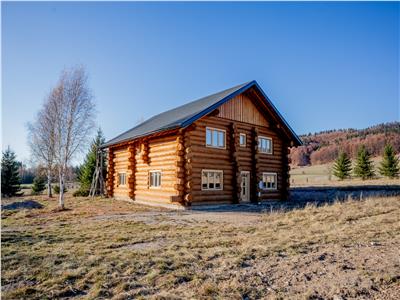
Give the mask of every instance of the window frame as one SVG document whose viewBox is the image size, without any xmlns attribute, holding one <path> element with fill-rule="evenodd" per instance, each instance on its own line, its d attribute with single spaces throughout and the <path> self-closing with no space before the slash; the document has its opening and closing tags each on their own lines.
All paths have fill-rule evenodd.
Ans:
<svg viewBox="0 0 400 300">
<path fill-rule="evenodd" d="M 278 176 L 277 172 L 263 172 L 262 175 L 262 181 L 264 186 L 264 181 L 265 183 L 267 182 L 265 181 L 264 180 L 264 176 L 275 176 L 275 187 L 271 188 L 269 188 L 268 189 L 267 184 L 265 184 L 265 187 L 261 188 L 264 190 L 278 190 Z"/>
<path fill-rule="evenodd" d="M 149 173 L 148 178 L 149 182 L 148 187 L 149 185 L 149 189 L 160 189 L 162 186 L 162 171 L 160 170 L 150 170 Z M 159 185 L 157 186 L 151 185 L 151 177 L 152 173 L 158 173 L 160 174 L 159 181 Z"/>
<path fill-rule="evenodd" d="M 224 129 L 212 127 L 207 126 L 206 128 L 205 135 L 205 143 L 206 147 L 210 148 L 221 149 L 226 149 L 226 130 Z M 223 147 L 217 146 L 212 145 L 213 137 L 213 131 L 222 132 L 224 137 L 224 141 L 223 141 L 224 146 Z M 211 145 L 208 145 L 207 142 L 207 131 L 210 130 L 211 130 Z M 218 143 L 218 140 L 217 141 Z"/>
<path fill-rule="evenodd" d="M 246 147 L 247 143 L 247 135 L 244 133 L 239 133 L 239 146 L 242 147 Z M 241 144 L 241 139 L 242 135 L 244 138 L 244 144 Z"/>
<path fill-rule="evenodd" d="M 206 169 L 202 169 L 201 172 L 201 190 L 204 191 L 223 191 L 223 182 L 224 174 L 223 170 Z M 211 173 L 209 172 L 220 173 L 221 175 L 221 184 L 220 188 L 215 188 L 215 181 L 214 184 L 214 188 L 208 188 L 210 187 L 204 188 L 203 185 L 203 174 L 204 172 Z M 209 175 L 207 175 L 207 187 L 209 184 Z"/>
<path fill-rule="evenodd" d="M 260 153 L 273 155 L 273 139 L 269 137 L 263 136 L 258 136 L 258 145 L 257 149 L 258 147 L 258 152 Z M 262 148 L 260 146 L 260 139 L 270 140 L 271 144 L 271 152 L 267 152 L 261 151 Z"/>
<path fill-rule="evenodd" d="M 127 177 L 126 172 L 118 172 L 118 182 L 117 186 L 119 187 L 120 186 L 126 186 L 127 184 Z M 121 175 L 123 175 L 124 179 L 124 183 L 121 183 Z"/>
</svg>

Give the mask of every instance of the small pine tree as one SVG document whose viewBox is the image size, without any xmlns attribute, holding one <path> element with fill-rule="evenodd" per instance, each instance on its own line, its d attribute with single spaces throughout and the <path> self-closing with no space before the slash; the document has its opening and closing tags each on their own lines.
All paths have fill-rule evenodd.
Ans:
<svg viewBox="0 0 400 300">
<path fill-rule="evenodd" d="M 78 178 L 81 186 L 79 190 L 80 191 L 79 195 L 84 194 L 88 194 L 93 178 L 95 170 L 96 164 L 96 152 L 100 145 L 102 145 L 105 141 L 105 139 L 101 129 L 99 127 L 97 134 L 95 138 L 92 142 L 89 152 L 87 154 L 83 164 L 79 169 L 79 173 Z M 104 156 L 103 158 L 103 178 L 105 178 L 106 170 L 106 161 Z"/>
<path fill-rule="evenodd" d="M 349 158 L 345 152 L 341 152 L 337 158 L 333 167 L 333 175 L 342 180 L 349 177 L 352 168 L 351 167 L 351 162 Z"/>
<path fill-rule="evenodd" d="M 384 149 L 383 159 L 379 168 L 379 171 L 381 175 L 391 178 L 395 178 L 399 176 L 400 171 L 399 160 L 396 156 L 395 152 L 392 145 L 388 144 L 387 144 Z"/>
<path fill-rule="evenodd" d="M 32 194 L 37 195 L 41 194 L 46 188 L 46 181 L 44 177 L 42 176 L 36 176 L 33 181 L 32 190 Z"/>
<path fill-rule="evenodd" d="M 374 176 L 373 165 L 369 152 L 367 150 L 364 145 L 359 148 L 357 155 L 356 162 L 354 169 L 354 172 L 355 176 L 362 178 L 362 180 L 368 179 L 373 177 Z"/>
<path fill-rule="evenodd" d="M 13 196 L 20 195 L 20 183 L 19 168 L 19 164 L 16 160 L 16 156 L 14 152 L 8 147 L 6 151 L 3 152 L 1 164 L 1 195 L 10 197 Z"/>
<path fill-rule="evenodd" d="M 60 187 L 59 185 L 55 185 L 53 189 L 55 194 L 59 194 L 60 192 Z M 63 191 L 65 194 L 67 191 L 67 189 L 64 184 Z"/>
</svg>

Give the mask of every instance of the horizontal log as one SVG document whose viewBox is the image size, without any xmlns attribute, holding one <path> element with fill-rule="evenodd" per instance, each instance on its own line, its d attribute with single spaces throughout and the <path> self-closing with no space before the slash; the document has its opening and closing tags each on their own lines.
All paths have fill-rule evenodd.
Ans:
<svg viewBox="0 0 400 300">
<path fill-rule="evenodd" d="M 232 194 L 230 193 L 226 193 L 228 194 L 216 195 L 212 197 L 211 197 L 207 195 L 199 195 L 193 196 L 193 202 L 206 201 L 222 201 L 220 200 L 232 201 Z"/>
<path fill-rule="evenodd" d="M 135 196 L 135 200 L 139 200 L 145 202 L 154 203 L 156 203 L 167 204 L 172 202 L 170 200 L 174 195 L 166 197 L 155 197 L 151 195 L 147 195 L 137 194 Z"/>
<path fill-rule="evenodd" d="M 171 196 L 177 195 L 175 190 L 170 190 L 166 191 L 155 189 L 150 189 L 148 190 L 137 190 L 136 193 L 137 197 L 144 196 L 150 196 L 156 198 L 168 198 Z"/>
</svg>

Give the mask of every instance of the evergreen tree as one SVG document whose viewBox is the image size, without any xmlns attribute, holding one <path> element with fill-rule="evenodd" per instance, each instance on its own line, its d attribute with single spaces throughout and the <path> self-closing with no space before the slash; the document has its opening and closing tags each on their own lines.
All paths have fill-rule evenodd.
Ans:
<svg viewBox="0 0 400 300">
<path fill-rule="evenodd" d="M 46 188 L 46 179 L 42 176 L 38 175 L 34 178 L 32 188 L 32 194 L 37 195 L 42 193 Z"/>
<path fill-rule="evenodd" d="M 55 194 L 60 194 L 60 187 L 59 185 L 55 185 L 53 189 Z M 63 192 L 66 193 L 67 191 L 67 189 L 65 185 L 63 187 Z"/>
<path fill-rule="evenodd" d="M 89 193 L 90 188 L 95 170 L 96 164 L 96 152 L 99 148 L 105 141 L 105 139 L 102 130 L 99 128 L 96 136 L 92 142 L 89 152 L 87 154 L 83 164 L 80 168 L 78 174 L 78 180 L 81 184 L 80 191 L 81 196 L 83 194 Z M 106 161 L 104 156 L 103 158 L 103 178 L 105 178 L 106 170 Z"/>
<path fill-rule="evenodd" d="M 387 144 L 384 149 L 383 159 L 380 166 L 379 171 L 381 175 L 391 178 L 394 178 L 399 176 L 400 168 L 399 164 L 399 160 L 396 156 L 395 152 L 392 146 L 393 145 Z"/>
<path fill-rule="evenodd" d="M 333 175 L 337 177 L 341 180 L 342 180 L 349 177 L 352 168 L 351 167 L 351 162 L 349 158 L 345 152 L 341 152 L 337 158 L 333 167 Z"/>
<path fill-rule="evenodd" d="M 371 178 L 374 176 L 373 165 L 369 152 L 367 150 L 363 144 L 358 151 L 356 160 L 356 164 L 354 168 L 354 172 L 355 176 L 362 178 L 362 180 L 369 179 L 367 178 Z"/>
<path fill-rule="evenodd" d="M 1 194 L 5 196 L 13 196 L 20 195 L 20 187 L 19 164 L 16 160 L 16 156 L 14 152 L 8 146 L 7 151 L 3 152 L 1 166 Z"/>
</svg>

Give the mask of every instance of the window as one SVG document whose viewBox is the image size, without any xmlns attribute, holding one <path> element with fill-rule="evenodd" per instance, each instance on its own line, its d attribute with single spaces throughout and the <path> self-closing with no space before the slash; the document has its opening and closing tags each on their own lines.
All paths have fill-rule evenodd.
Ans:
<svg viewBox="0 0 400 300">
<path fill-rule="evenodd" d="M 149 174 L 149 186 L 152 187 L 161 187 L 161 171 L 150 171 Z"/>
<path fill-rule="evenodd" d="M 202 190 L 222 190 L 223 188 L 223 171 L 217 170 L 202 170 Z"/>
<path fill-rule="evenodd" d="M 272 154 L 273 144 L 272 145 L 272 140 L 271 138 L 263 137 L 259 137 L 258 140 L 258 148 L 261 153 L 263 153 Z"/>
<path fill-rule="evenodd" d="M 207 127 L 206 130 L 206 146 L 209 147 L 221 148 L 225 148 L 225 131 L 220 129 L 211 128 Z"/>
<path fill-rule="evenodd" d="M 126 185 L 126 173 L 118 173 L 118 185 Z"/>
<path fill-rule="evenodd" d="M 246 147 L 246 134 L 242 133 L 240 133 L 239 138 L 240 146 L 242 147 Z"/>
<path fill-rule="evenodd" d="M 262 180 L 262 188 L 268 190 L 273 190 L 277 189 L 277 173 L 263 173 Z"/>
</svg>

